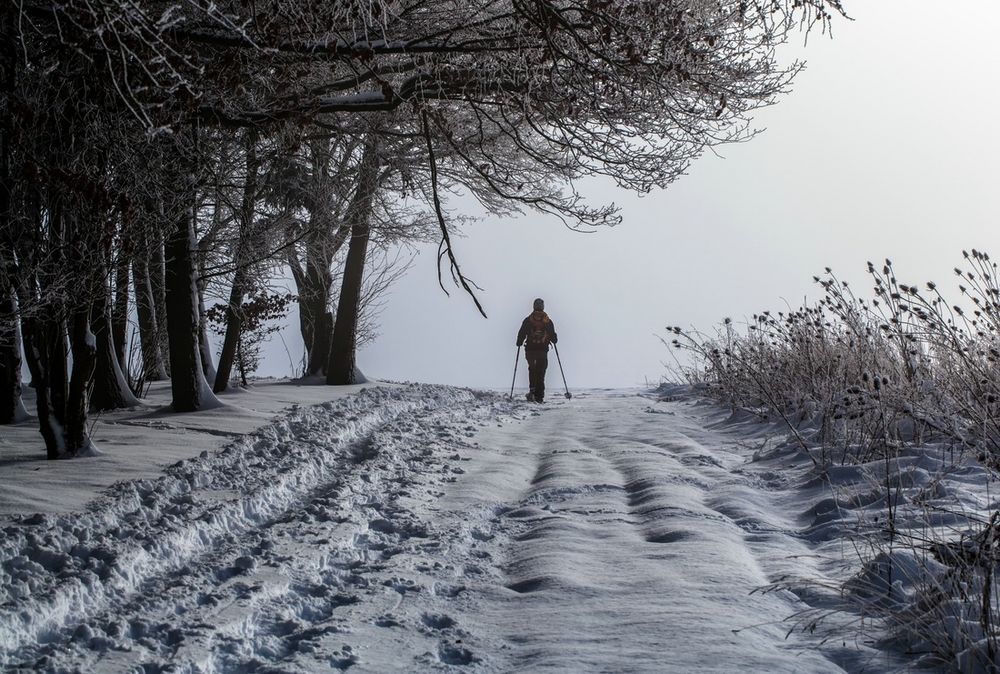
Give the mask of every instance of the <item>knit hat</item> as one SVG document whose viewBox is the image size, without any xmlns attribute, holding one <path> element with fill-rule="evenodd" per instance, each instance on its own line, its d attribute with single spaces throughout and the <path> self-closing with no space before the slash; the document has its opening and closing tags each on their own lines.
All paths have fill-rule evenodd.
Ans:
<svg viewBox="0 0 1000 674">
<path fill-rule="evenodd" d="M 544 310 L 544 300 L 540 298 L 536 298 L 533 302 L 533 309 L 536 311 L 540 311 Z"/>
</svg>

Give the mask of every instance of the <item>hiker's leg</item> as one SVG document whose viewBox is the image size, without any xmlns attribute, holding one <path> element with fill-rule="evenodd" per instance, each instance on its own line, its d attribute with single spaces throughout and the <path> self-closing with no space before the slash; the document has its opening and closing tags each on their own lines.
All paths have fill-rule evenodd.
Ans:
<svg viewBox="0 0 1000 674">
<path fill-rule="evenodd" d="M 528 366 L 529 380 L 529 399 L 534 397 L 538 378 L 537 367 L 537 360 L 534 352 L 525 351 L 525 354 Z"/>
<path fill-rule="evenodd" d="M 545 375 L 548 363 L 547 352 L 540 352 L 536 362 L 537 382 L 534 388 L 535 398 L 540 402 L 544 399 L 545 387 Z"/>
</svg>

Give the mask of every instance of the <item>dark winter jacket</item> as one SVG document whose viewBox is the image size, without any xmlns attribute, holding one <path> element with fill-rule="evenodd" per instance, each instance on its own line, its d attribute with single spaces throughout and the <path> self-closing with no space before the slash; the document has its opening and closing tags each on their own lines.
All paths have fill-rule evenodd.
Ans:
<svg viewBox="0 0 1000 674">
<path fill-rule="evenodd" d="M 517 336 L 517 346 L 525 345 L 526 352 L 537 351 L 548 351 L 550 343 L 554 344 L 558 342 L 553 322 L 544 311 L 534 311 L 523 321 Z"/>
</svg>

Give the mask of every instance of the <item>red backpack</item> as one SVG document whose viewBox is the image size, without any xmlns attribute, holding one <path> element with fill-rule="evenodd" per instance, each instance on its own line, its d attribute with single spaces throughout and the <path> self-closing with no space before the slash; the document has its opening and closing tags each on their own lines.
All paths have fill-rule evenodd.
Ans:
<svg viewBox="0 0 1000 674">
<path fill-rule="evenodd" d="M 543 316 L 537 318 L 534 314 L 528 317 L 529 326 L 526 339 L 528 348 L 540 348 L 548 346 L 550 339 L 549 332 L 547 328 L 547 319 Z"/>
</svg>

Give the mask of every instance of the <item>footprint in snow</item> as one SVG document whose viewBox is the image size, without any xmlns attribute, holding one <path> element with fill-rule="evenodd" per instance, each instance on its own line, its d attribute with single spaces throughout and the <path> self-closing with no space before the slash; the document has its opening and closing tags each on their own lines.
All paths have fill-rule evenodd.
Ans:
<svg viewBox="0 0 1000 674">
<path fill-rule="evenodd" d="M 403 623 L 398 620 L 392 613 L 380 616 L 374 620 L 374 624 L 379 627 L 387 628 L 396 627 L 404 627 Z"/>
<path fill-rule="evenodd" d="M 466 586 L 462 585 L 435 585 L 433 589 L 433 594 L 440 597 L 453 598 L 466 591 Z"/>
<path fill-rule="evenodd" d="M 345 645 L 340 651 L 334 654 L 330 661 L 331 667 L 343 671 L 358 663 L 359 659 L 357 655 L 353 653 L 351 647 Z"/>
<path fill-rule="evenodd" d="M 213 594 L 199 593 L 196 599 L 196 604 L 201 607 L 202 606 L 215 606 L 220 602 Z"/>
<path fill-rule="evenodd" d="M 396 533 L 397 529 L 393 523 L 385 519 L 376 519 L 369 522 L 368 525 L 369 529 L 382 533 L 391 534 Z"/>
<path fill-rule="evenodd" d="M 421 617 L 423 624 L 432 629 L 437 630 L 450 628 L 456 624 L 455 620 L 446 614 L 430 613 L 424 613 Z"/>
<path fill-rule="evenodd" d="M 390 587 L 401 594 L 414 593 L 421 592 L 424 588 L 410 579 L 394 578 L 383 581 L 383 585 Z"/>
<path fill-rule="evenodd" d="M 286 637 L 296 633 L 303 629 L 303 623 L 293 619 L 287 619 L 275 623 L 271 628 L 271 632 L 274 636 L 281 637 Z"/>
<path fill-rule="evenodd" d="M 344 593 L 337 593 L 330 600 L 330 605 L 334 608 L 356 604 L 361 602 L 361 598 L 356 595 Z"/>
<path fill-rule="evenodd" d="M 224 583 L 241 573 L 241 571 L 234 567 L 226 567 L 215 570 L 214 575 L 216 579 L 219 583 Z"/>
<path fill-rule="evenodd" d="M 469 665 L 477 660 L 470 650 L 460 645 L 460 641 L 453 644 L 445 642 L 440 644 L 438 651 L 438 657 L 442 663 L 453 665 Z"/>
</svg>

